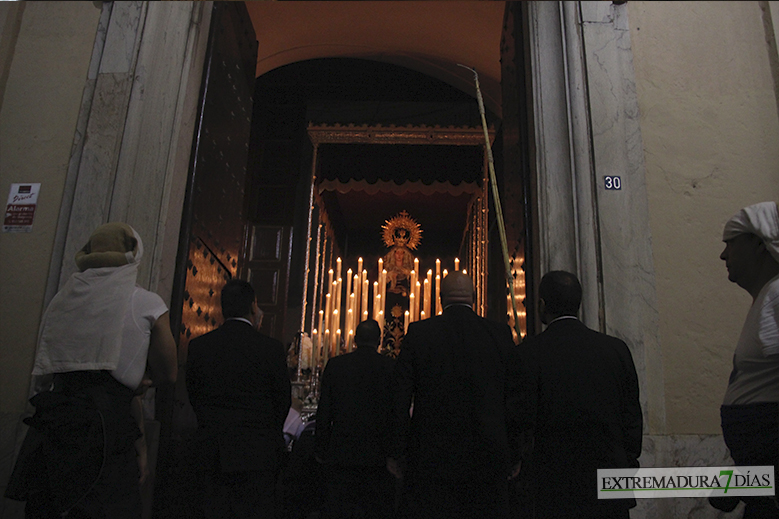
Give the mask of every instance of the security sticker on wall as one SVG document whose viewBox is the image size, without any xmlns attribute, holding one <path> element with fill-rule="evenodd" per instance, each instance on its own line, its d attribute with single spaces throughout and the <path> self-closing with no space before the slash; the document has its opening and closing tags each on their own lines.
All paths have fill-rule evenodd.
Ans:
<svg viewBox="0 0 779 519">
<path fill-rule="evenodd" d="M 4 233 L 14 233 L 31 232 L 35 212 L 37 204 L 37 200 L 40 189 L 40 183 L 26 183 L 24 184 L 16 183 L 11 185 L 4 219 L 3 230 Z"/>
</svg>

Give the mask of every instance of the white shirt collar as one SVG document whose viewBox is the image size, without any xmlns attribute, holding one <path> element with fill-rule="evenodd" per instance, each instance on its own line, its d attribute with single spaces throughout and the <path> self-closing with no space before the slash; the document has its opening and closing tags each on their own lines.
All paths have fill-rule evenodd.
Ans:
<svg viewBox="0 0 779 519">
<path fill-rule="evenodd" d="M 231 320 L 241 321 L 246 323 L 250 325 L 250 326 L 254 326 L 252 322 L 245 318 L 239 317 L 232 317 L 226 319 L 225 322 Z"/>
<path fill-rule="evenodd" d="M 572 319 L 577 320 L 579 319 L 575 316 L 564 315 L 556 318 L 549 322 L 547 325 L 548 326 L 555 322 L 565 319 Z"/>
</svg>

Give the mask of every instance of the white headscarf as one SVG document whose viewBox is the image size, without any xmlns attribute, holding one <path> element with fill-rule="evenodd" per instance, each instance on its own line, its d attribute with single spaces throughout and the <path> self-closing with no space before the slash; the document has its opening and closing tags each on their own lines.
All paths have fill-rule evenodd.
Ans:
<svg viewBox="0 0 779 519">
<path fill-rule="evenodd" d="M 143 254 L 141 238 L 133 228 L 126 224 L 110 223 L 97 228 L 87 244 L 77 255 L 77 262 L 83 271 L 74 274 L 52 300 L 44 314 L 40 329 L 36 357 L 32 374 L 39 375 L 85 370 L 116 370 L 122 343 L 122 330 L 136 282 L 139 263 Z M 127 253 L 124 243 L 131 243 L 134 236 L 136 243 L 135 248 Z"/>
<path fill-rule="evenodd" d="M 761 238 L 772 257 L 779 263 L 779 209 L 775 202 L 763 202 L 746 207 L 737 212 L 725 225 L 723 232 L 723 241 L 727 241 L 741 234 L 747 233 L 756 235 Z"/>
</svg>

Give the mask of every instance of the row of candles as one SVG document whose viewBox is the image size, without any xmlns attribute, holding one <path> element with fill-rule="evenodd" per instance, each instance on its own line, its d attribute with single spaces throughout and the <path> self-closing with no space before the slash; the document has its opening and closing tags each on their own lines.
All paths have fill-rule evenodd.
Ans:
<svg viewBox="0 0 779 519">
<path fill-rule="evenodd" d="M 312 331 L 311 339 L 312 343 L 311 364 L 324 366 L 329 358 L 338 355 L 343 342 L 348 353 L 354 349 L 354 332 L 359 322 L 371 318 L 377 321 L 383 332 L 385 322 L 385 306 L 388 276 L 382 257 L 378 259 L 378 280 L 373 282 L 373 292 L 370 296 L 367 272 L 363 267 L 363 259 L 359 257 L 357 269 L 354 273 L 351 268 L 346 271 L 346 300 L 342 299 L 344 292 L 344 280 L 342 276 L 342 258 L 337 258 L 335 272 L 332 268 L 328 271 L 327 294 L 323 297 L 316 327 Z M 435 278 L 431 268 L 425 278 L 419 278 L 419 259 L 415 258 L 409 281 L 409 309 L 405 311 L 404 326 L 406 331 L 410 323 L 430 317 L 435 302 L 435 315 L 442 313 L 440 298 L 440 282 L 448 273 L 447 269 L 441 270 L 441 261 L 437 258 L 436 263 Z M 454 258 L 454 271 L 459 270 L 459 259 Z"/>
</svg>

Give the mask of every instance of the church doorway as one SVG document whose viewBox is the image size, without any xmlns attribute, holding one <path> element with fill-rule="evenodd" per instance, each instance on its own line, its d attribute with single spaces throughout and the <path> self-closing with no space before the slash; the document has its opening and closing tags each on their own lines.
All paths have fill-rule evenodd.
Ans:
<svg viewBox="0 0 779 519">
<path fill-rule="evenodd" d="M 308 338 L 314 351 L 298 348 L 298 368 L 310 369 L 315 359 L 349 350 L 349 330 L 366 317 L 376 318 L 385 326 L 384 352 L 396 355 L 405 323 L 436 314 L 436 277 L 456 268 L 472 274 L 477 292 L 477 312 L 506 320 L 512 317 L 503 271 L 502 253 L 495 227 L 495 212 L 486 193 L 488 168 L 485 140 L 476 99 L 434 78 L 394 65 L 361 59 L 318 59 L 287 65 L 257 78 L 249 164 L 249 234 L 240 276 L 253 280 L 266 305 L 267 332 L 289 343 Z M 414 279 L 406 275 L 410 290 L 386 280 L 399 305 L 389 304 L 386 291 L 380 308 L 376 300 L 381 265 L 392 244 L 383 234 L 387 226 L 396 226 L 400 214 L 417 224 L 422 236 L 413 248 Z M 288 277 L 283 280 L 282 269 L 263 263 L 256 252 L 282 250 L 289 243 L 284 260 Z M 486 115 L 492 147 L 501 128 L 501 119 L 488 111 Z M 517 261 L 515 291 L 519 301 L 524 297 L 524 273 Z M 490 283 L 487 275 L 491 265 L 498 281 Z M 521 330 L 526 330 L 523 307 L 519 310 Z"/>
</svg>

